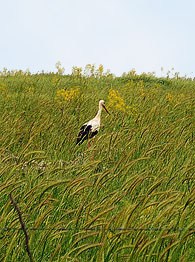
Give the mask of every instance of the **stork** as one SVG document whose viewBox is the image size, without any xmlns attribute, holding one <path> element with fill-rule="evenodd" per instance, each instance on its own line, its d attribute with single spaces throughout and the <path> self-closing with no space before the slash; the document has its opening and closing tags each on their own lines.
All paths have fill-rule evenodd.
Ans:
<svg viewBox="0 0 195 262">
<path fill-rule="evenodd" d="M 92 138 L 98 133 L 100 128 L 101 116 L 102 109 L 103 107 L 108 114 L 109 114 L 108 110 L 106 109 L 105 102 L 104 100 L 100 100 L 99 103 L 99 109 L 95 117 L 89 121 L 82 125 L 82 127 L 80 129 L 76 142 L 76 144 L 81 144 L 86 140 Z"/>
</svg>

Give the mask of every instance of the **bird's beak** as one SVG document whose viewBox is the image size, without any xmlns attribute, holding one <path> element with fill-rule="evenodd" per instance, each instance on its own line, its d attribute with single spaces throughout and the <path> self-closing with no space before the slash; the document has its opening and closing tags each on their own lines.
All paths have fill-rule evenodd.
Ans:
<svg viewBox="0 0 195 262">
<path fill-rule="evenodd" d="M 105 105 L 102 105 L 106 112 L 110 115 L 110 114 L 107 109 Z"/>
</svg>

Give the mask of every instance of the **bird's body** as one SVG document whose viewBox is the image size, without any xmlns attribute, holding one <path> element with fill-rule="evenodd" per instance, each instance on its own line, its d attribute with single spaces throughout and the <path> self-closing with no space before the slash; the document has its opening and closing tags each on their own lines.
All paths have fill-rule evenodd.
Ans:
<svg viewBox="0 0 195 262">
<path fill-rule="evenodd" d="M 91 120 L 82 125 L 82 127 L 80 129 L 77 139 L 76 144 L 82 144 L 84 141 L 93 137 L 99 132 L 101 120 L 101 116 L 102 108 L 104 108 L 107 112 L 108 113 L 107 109 L 106 109 L 104 100 L 100 100 L 99 103 L 99 109 L 95 117 Z"/>
</svg>

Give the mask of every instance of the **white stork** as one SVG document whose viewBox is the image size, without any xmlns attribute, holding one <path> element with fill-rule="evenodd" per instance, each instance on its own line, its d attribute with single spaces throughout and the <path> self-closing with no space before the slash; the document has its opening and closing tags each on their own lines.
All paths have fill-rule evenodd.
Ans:
<svg viewBox="0 0 195 262">
<path fill-rule="evenodd" d="M 101 120 L 100 121 L 102 109 L 103 107 L 108 114 L 109 114 L 108 110 L 106 109 L 104 100 L 100 100 L 99 103 L 99 109 L 95 117 L 91 120 L 82 125 L 82 127 L 80 129 L 76 142 L 76 144 L 82 144 L 84 141 L 93 137 L 97 134 L 100 128 L 100 124 Z"/>
</svg>

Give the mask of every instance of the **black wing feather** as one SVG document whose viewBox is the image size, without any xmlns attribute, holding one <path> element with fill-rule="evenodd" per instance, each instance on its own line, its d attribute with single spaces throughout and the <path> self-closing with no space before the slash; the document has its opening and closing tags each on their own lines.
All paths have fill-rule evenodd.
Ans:
<svg viewBox="0 0 195 262">
<path fill-rule="evenodd" d="M 97 130 L 93 132 L 90 132 L 89 137 L 92 138 L 99 132 Z"/>
<path fill-rule="evenodd" d="M 80 129 L 76 142 L 76 144 L 81 144 L 90 137 L 90 133 L 92 126 L 90 125 L 83 125 Z"/>
</svg>

